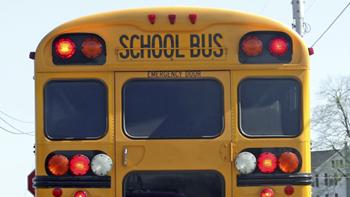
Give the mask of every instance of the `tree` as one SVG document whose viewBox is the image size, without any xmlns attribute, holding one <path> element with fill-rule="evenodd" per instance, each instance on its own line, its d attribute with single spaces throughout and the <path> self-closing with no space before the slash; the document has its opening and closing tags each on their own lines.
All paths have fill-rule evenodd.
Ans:
<svg viewBox="0 0 350 197">
<path fill-rule="evenodd" d="M 350 76 L 346 76 L 335 79 L 330 79 L 326 80 L 323 84 L 319 93 L 319 97 L 321 98 L 321 102 L 314 108 L 312 121 L 312 125 L 313 131 L 317 132 L 317 136 L 316 141 L 313 142 L 313 149 L 330 149 L 339 150 L 341 149 L 350 142 Z"/>
</svg>

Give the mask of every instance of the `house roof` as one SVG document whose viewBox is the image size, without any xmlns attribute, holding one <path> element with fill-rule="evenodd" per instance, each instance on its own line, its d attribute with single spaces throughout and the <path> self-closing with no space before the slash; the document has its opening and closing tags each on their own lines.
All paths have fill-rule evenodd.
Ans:
<svg viewBox="0 0 350 197">
<path fill-rule="evenodd" d="M 318 167 L 324 162 L 328 159 L 334 154 L 337 152 L 334 150 L 324 150 L 322 151 L 312 151 L 311 154 L 312 165 L 312 169 L 314 169 Z"/>
</svg>

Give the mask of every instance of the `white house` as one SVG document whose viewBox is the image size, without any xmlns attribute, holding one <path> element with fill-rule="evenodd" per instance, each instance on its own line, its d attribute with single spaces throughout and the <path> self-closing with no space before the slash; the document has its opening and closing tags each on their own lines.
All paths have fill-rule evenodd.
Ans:
<svg viewBox="0 0 350 197">
<path fill-rule="evenodd" d="M 312 197 L 350 197 L 350 155 L 349 146 L 344 146 L 346 147 L 339 151 L 334 150 L 320 151 L 313 151 L 311 157 L 312 155 L 312 164 L 313 184 Z M 345 156 L 347 159 L 346 161 Z"/>
</svg>

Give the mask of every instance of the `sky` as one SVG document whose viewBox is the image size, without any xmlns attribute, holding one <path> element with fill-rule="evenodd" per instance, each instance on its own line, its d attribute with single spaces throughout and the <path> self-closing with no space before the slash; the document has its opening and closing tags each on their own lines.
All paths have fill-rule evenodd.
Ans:
<svg viewBox="0 0 350 197">
<path fill-rule="evenodd" d="M 183 0 L 154 0 L 150 1 L 138 0 L 121 1 L 103 0 L 96 1 L 76 0 L 64 0 L 56 1 L 38 0 L 34 1 L 22 0 L 14 0 L 8 1 L 0 0 L 0 35 L 1 43 L 0 48 L 0 117 L 25 132 L 34 132 L 34 126 L 34 63 L 28 57 L 30 51 L 34 51 L 42 38 L 55 27 L 67 21 L 83 16 L 101 12 L 131 8 L 162 6 L 193 6 L 223 8 L 244 11 L 270 17 L 291 27 L 292 19 L 292 11 L 291 0 L 284 1 L 276 0 L 217 0 L 213 1 Z M 347 59 L 350 55 L 350 27 L 348 23 L 350 19 L 350 8 L 340 18 L 324 37 L 314 46 L 315 54 L 311 58 L 311 103 L 314 107 L 319 101 L 315 93 L 321 88 L 322 81 L 329 77 L 335 77 L 350 75 L 350 63 Z M 1 196 L 28 197 L 32 195 L 27 190 L 27 176 L 34 168 L 34 156 L 33 151 L 34 137 L 30 135 L 16 135 L 7 133 L 0 129 L 0 169 L 2 170 L 0 182 Z M 328 1 L 314 0 L 307 0 L 305 7 L 305 22 L 311 26 L 311 31 L 303 37 L 310 47 L 349 1 L 347 0 Z M 25 123 L 8 117 L 1 113 L 4 112 L 14 117 L 31 123 Z M 0 126 L 11 130 L 15 130 L 7 126 L 0 118 Z"/>
</svg>

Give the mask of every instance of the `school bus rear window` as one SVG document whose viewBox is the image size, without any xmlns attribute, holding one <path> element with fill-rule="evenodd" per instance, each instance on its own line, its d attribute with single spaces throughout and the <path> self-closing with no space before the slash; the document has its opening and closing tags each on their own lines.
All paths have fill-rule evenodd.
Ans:
<svg viewBox="0 0 350 197">
<path fill-rule="evenodd" d="M 51 139 L 95 139 L 101 137 L 105 134 L 107 125 L 107 91 L 105 86 L 102 82 L 94 80 L 80 80 L 76 81 L 51 81 L 47 83 L 44 89 L 44 110 L 45 132 L 47 137 Z"/>
<path fill-rule="evenodd" d="M 246 79 L 239 84 L 239 100 L 240 122 L 240 128 L 243 133 L 249 136 L 295 136 L 299 134 L 301 129 L 301 99 L 299 83 L 293 79 Z"/>
<path fill-rule="evenodd" d="M 214 79 L 178 80 L 133 80 L 129 81 L 125 84 L 123 93 L 124 127 L 126 134 L 133 138 L 210 138 L 219 136 L 223 128 L 223 89 L 221 83 Z"/>
</svg>

